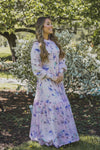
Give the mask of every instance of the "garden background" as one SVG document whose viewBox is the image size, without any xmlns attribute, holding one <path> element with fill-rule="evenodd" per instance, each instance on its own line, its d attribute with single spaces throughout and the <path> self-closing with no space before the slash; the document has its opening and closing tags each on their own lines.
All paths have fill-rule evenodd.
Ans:
<svg viewBox="0 0 100 150">
<path fill-rule="evenodd" d="M 31 69 L 30 58 L 30 53 L 35 36 L 35 24 L 38 17 L 45 16 L 50 16 L 54 27 L 55 33 L 58 37 L 58 39 L 63 49 L 66 53 L 66 64 L 68 68 L 67 72 L 64 75 L 64 80 L 65 90 L 71 104 L 72 110 L 81 141 L 63 146 L 58 149 L 69 150 L 99 150 L 100 144 L 100 123 L 99 118 L 100 86 L 100 0 L 54 0 L 36 0 L 0 0 L 0 150 L 30 150 L 34 149 L 37 150 L 56 150 L 53 146 L 48 147 L 39 145 L 37 142 L 31 142 L 29 138 L 29 132 L 31 117 L 31 113 L 28 105 L 32 105 L 34 99 L 36 87 L 36 78 L 33 74 Z"/>
</svg>

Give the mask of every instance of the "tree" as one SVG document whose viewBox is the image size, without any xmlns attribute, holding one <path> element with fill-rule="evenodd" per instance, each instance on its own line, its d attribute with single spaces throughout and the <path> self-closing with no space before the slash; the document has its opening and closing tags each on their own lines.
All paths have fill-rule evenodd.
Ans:
<svg viewBox="0 0 100 150">
<path fill-rule="evenodd" d="M 1 5 L 0 14 L 0 34 L 6 38 L 7 38 L 12 54 L 12 60 L 15 61 L 16 59 L 15 54 L 14 47 L 16 47 L 16 41 L 17 39 L 16 32 L 30 32 L 35 34 L 35 31 L 31 29 L 26 28 L 23 26 L 22 25 L 22 21 L 19 21 L 19 18 L 22 19 L 21 16 L 22 18 L 21 14 L 22 16 L 22 8 L 24 7 L 24 3 L 23 2 L 23 7 L 22 7 L 20 3 L 22 1 L 17 0 L 19 1 L 13 0 L 4 0 L 0 1 L 0 7 Z M 20 27 L 22 28 L 19 28 Z"/>
<path fill-rule="evenodd" d="M 51 16 L 52 22 L 54 22 L 54 25 L 57 30 L 61 30 L 65 28 L 66 28 L 70 31 L 72 31 L 77 32 L 77 28 L 80 27 L 84 26 L 86 28 L 90 29 L 90 26 L 93 31 L 100 29 L 100 18 L 99 16 L 100 12 L 99 8 L 100 4 L 99 0 L 94 0 L 96 1 L 90 0 L 85 0 L 87 1 L 81 0 L 55 0 L 36 0 L 38 1 L 32 0 L 0 0 L 0 34 L 7 38 L 8 41 L 10 46 L 13 58 L 13 61 L 15 61 L 15 55 L 14 48 L 12 47 L 16 47 L 16 41 L 17 37 L 16 36 L 16 32 L 30 32 L 34 34 L 35 34 L 34 27 L 35 27 L 35 23 L 38 17 L 43 16 Z M 91 31 L 92 30 L 88 31 L 91 32 Z"/>
</svg>

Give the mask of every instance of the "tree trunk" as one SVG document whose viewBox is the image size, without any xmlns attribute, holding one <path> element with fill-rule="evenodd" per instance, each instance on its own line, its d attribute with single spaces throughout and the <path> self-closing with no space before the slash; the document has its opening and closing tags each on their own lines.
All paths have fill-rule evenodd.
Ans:
<svg viewBox="0 0 100 150">
<path fill-rule="evenodd" d="M 17 58 L 16 59 L 14 47 L 16 47 L 16 42 L 17 38 L 15 34 L 13 33 L 10 34 L 9 33 L 7 37 L 10 48 L 12 55 L 12 61 L 15 62 Z"/>
<path fill-rule="evenodd" d="M 7 38 L 10 48 L 12 55 L 12 61 L 15 62 L 17 58 L 16 59 L 14 47 L 16 47 L 16 42 L 17 38 L 15 34 L 13 33 L 9 34 L 9 32 L 5 32 L 0 34 L 5 37 L 6 38 Z"/>
</svg>

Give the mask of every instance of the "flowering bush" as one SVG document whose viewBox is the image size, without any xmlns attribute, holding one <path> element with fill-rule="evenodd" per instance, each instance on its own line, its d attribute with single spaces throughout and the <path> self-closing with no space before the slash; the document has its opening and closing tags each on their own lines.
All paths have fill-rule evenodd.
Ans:
<svg viewBox="0 0 100 150">
<path fill-rule="evenodd" d="M 66 53 L 66 64 L 68 69 L 66 73 L 65 71 L 64 77 L 65 75 L 64 81 L 66 90 L 70 92 L 79 92 L 79 94 L 92 94 L 93 90 L 93 89 L 97 89 L 97 90 L 100 95 L 100 82 L 99 78 L 100 72 L 100 61 L 96 59 L 96 53 L 95 55 L 90 52 L 94 49 L 91 47 L 90 47 L 88 43 L 85 42 L 87 41 L 82 41 L 79 43 L 77 43 L 73 42 L 73 38 L 74 34 L 70 34 L 67 30 L 59 33 L 57 31 L 56 35 L 57 35 L 61 45 L 62 45 L 62 47 Z M 33 74 L 32 72 L 31 65 L 30 54 L 33 42 L 33 40 L 23 41 L 23 40 L 19 42 L 17 40 L 17 46 L 15 49 L 17 58 L 18 58 L 16 62 L 14 62 L 12 66 L 13 68 L 10 70 L 13 75 L 17 75 L 15 76 L 22 81 L 26 81 L 28 89 L 28 93 L 30 90 L 34 92 L 34 91 L 36 88 L 36 78 Z"/>
<path fill-rule="evenodd" d="M 93 48 L 84 40 L 78 43 L 77 42 L 73 42 L 73 38 L 74 34 L 70 34 L 67 30 L 67 34 L 64 30 L 61 34 L 57 33 L 58 39 L 59 37 L 60 44 L 61 44 L 63 48 L 66 53 L 66 64 L 68 68 L 67 72 L 65 74 L 65 86 L 67 91 L 75 92 L 76 91 L 77 93 L 86 95 L 87 94 L 94 94 L 93 92 L 98 95 L 100 94 L 100 61 L 96 59 L 97 55 L 98 54 L 92 54 Z M 68 38 L 70 39 L 68 42 Z"/>
<path fill-rule="evenodd" d="M 68 80 L 69 78 L 68 84 L 70 88 L 71 86 L 74 91 L 78 91 L 78 90 L 83 93 L 85 94 L 85 93 L 87 94 L 89 90 L 94 89 L 92 88 L 96 88 L 100 86 L 100 81 L 97 75 L 98 72 L 100 75 L 100 68 L 99 70 L 100 61 L 97 61 L 94 56 L 96 56 L 88 52 L 89 47 L 88 47 L 86 43 L 82 41 L 79 45 L 75 45 L 77 46 L 72 48 L 68 47 L 66 54 L 66 60 L 68 60 Z"/>
<path fill-rule="evenodd" d="M 30 53 L 31 53 L 32 46 L 34 41 L 32 40 L 19 40 L 21 41 L 17 41 L 17 46 L 15 48 L 15 52 L 17 57 L 17 61 L 12 64 L 11 65 L 10 73 L 12 73 L 15 77 L 16 75 L 17 79 L 21 79 L 21 82 L 25 81 L 26 82 L 27 90 L 27 94 L 29 91 L 34 92 L 36 88 L 36 78 L 33 74 L 31 67 Z"/>
</svg>

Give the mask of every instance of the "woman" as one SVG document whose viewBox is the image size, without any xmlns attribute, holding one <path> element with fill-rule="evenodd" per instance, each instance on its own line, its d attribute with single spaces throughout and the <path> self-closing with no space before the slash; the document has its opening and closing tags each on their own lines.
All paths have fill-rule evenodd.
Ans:
<svg viewBox="0 0 100 150">
<path fill-rule="evenodd" d="M 33 109 L 29 137 L 30 137 L 32 141 L 38 141 L 41 145 L 45 145 L 49 146 L 53 145 L 57 148 L 63 145 L 71 143 L 79 140 L 79 138 L 74 120 L 69 101 L 65 92 L 63 80 L 63 75 L 66 70 L 67 72 L 67 67 L 65 63 L 65 54 L 58 43 L 57 38 L 54 34 L 53 28 L 50 17 L 41 17 L 37 19 L 36 28 L 36 35 L 37 41 L 34 42 L 33 45 L 31 53 L 31 58 L 32 70 L 34 74 L 37 78 L 37 82 L 36 93 L 33 105 Z"/>
</svg>

